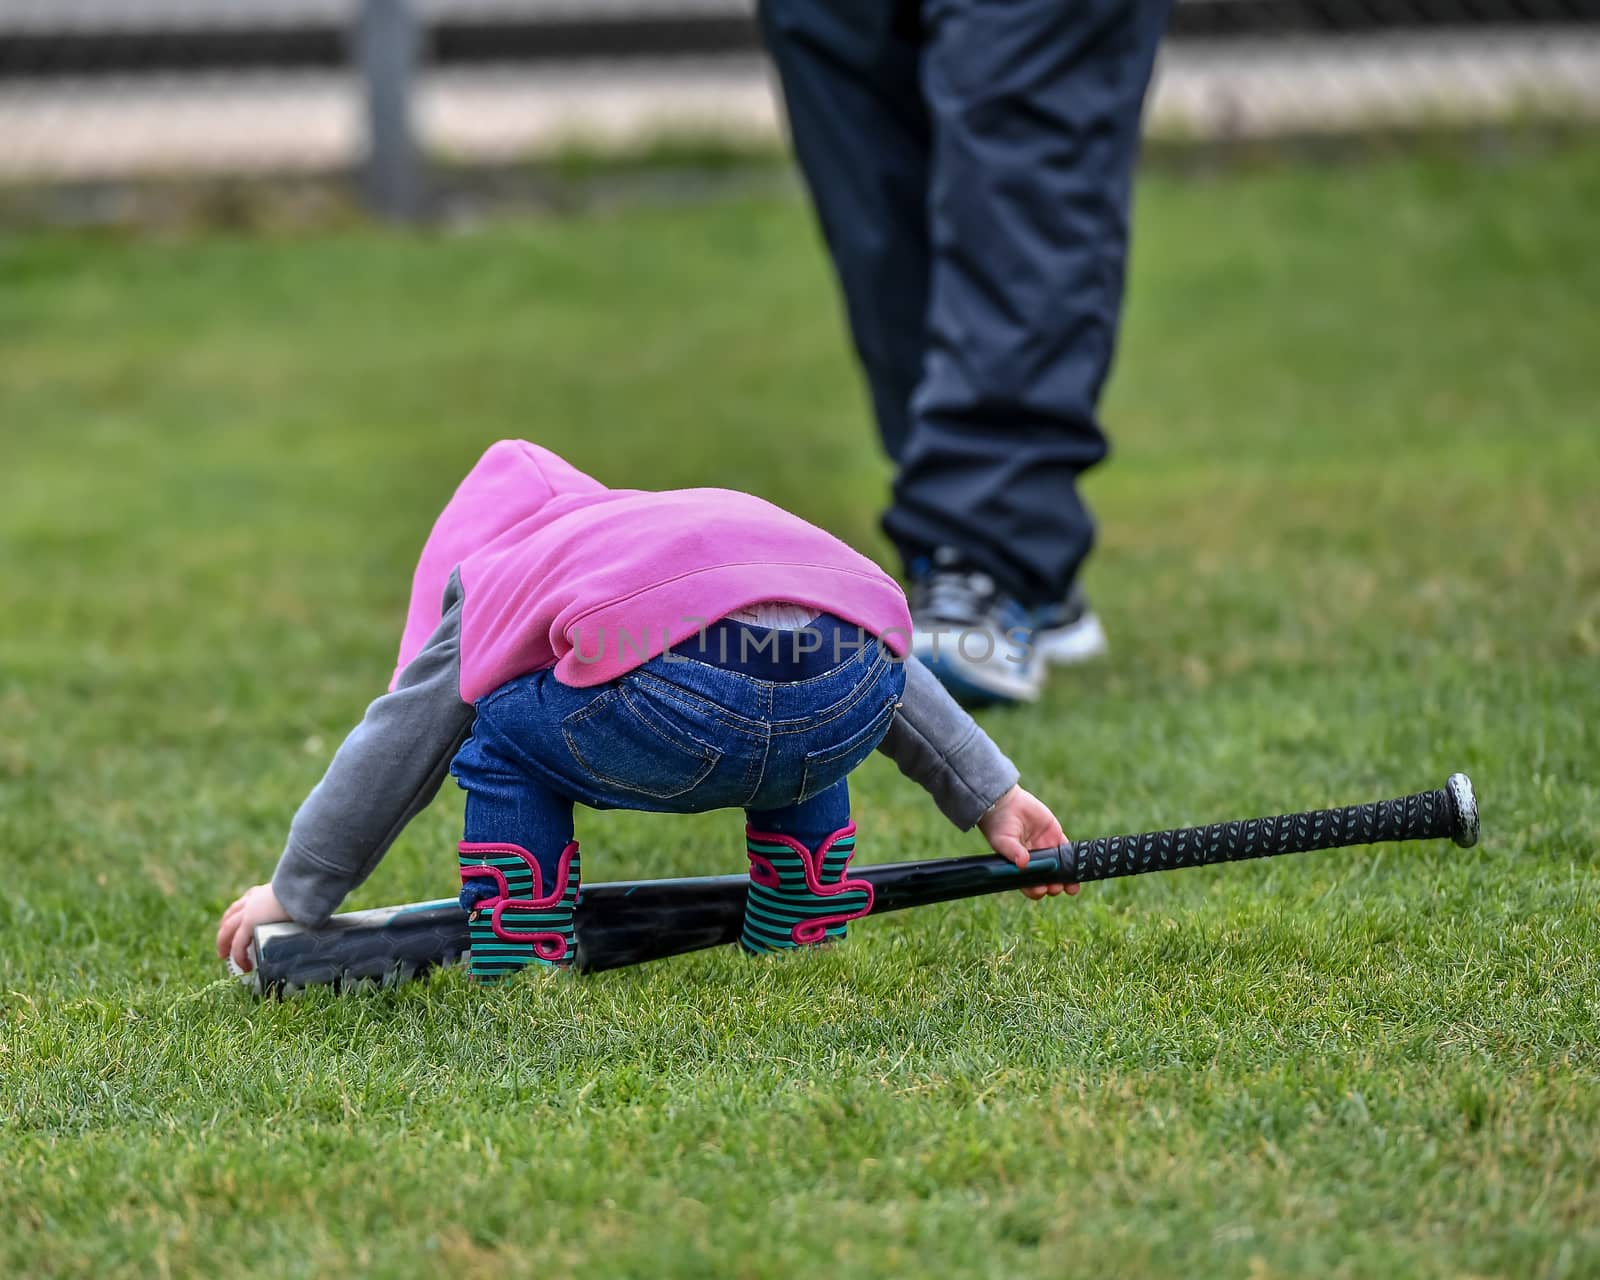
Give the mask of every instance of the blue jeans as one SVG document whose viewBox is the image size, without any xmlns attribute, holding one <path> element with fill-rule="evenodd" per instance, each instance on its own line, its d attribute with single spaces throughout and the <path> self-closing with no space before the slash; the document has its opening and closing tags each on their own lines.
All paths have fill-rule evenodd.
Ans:
<svg viewBox="0 0 1600 1280">
<path fill-rule="evenodd" d="M 692 646 L 659 656 L 617 680 L 587 689 L 563 685 L 548 669 L 516 678 L 479 701 L 473 732 L 452 763 L 451 772 L 466 792 L 465 841 L 514 843 L 535 856 L 547 884 L 553 882 L 558 856 L 573 837 L 573 805 L 677 813 L 742 807 L 752 828 L 795 837 L 812 850 L 850 822 L 847 775 L 875 749 L 889 728 L 904 687 L 905 669 L 875 641 L 851 628 L 842 649 L 831 644 L 788 663 L 740 663 L 739 654 Z M 737 627 L 762 642 L 803 634 Z M 839 624 L 823 619 L 830 641 Z"/>
</svg>

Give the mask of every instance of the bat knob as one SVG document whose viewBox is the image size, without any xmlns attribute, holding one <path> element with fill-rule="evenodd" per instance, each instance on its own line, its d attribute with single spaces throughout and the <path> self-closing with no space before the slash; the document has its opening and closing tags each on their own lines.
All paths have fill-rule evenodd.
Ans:
<svg viewBox="0 0 1600 1280">
<path fill-rule="evenodd" d="M 1478 805 L 1472 783 L 1465 773 L 1454 773 L 1447 779 L 1445 790 L 1449 797 L 1454 811 L 1455 828 L 1450 836 L 1459 847 L 1468 848 L 1477 844 L 1480 832 Z"/>
</svg>

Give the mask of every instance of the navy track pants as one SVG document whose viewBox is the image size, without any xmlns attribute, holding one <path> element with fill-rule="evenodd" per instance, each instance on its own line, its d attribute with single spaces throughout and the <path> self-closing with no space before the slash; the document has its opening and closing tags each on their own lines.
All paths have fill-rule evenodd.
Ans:
<svg viewBox="0 0 1600 1280">
<path fill-rule="evenodd" d="M 761 0 L 761 27 L 782 83 L 796 151 L 841 283 L 854 342 L 865 371 L 884 444 L 899 469 L 883 526 L 908 562 L 936 546 L 954 546 L 1030 605 L 1062 598 L 1092 546 L 1094 522 L 1078 493 L 1078 477 L 1108 453 L 1096 406 L 1111 364 L 1123 291 L 1131 189 L 1142 105 L 1169 0 Z"/>
</svg>

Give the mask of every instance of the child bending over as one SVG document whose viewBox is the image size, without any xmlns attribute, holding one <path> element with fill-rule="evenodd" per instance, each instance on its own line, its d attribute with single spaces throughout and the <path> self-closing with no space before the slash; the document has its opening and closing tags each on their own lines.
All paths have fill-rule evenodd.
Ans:
<svg viewBox="0 0 1600 1280">
<path fill-rule="evenodd" d="M 248 890 L 222 916 L 216 948 L 245 969 L 254 926 L 284 919 L 317 926 L 369 875 L 406 823 L 431 801 L 448 770 L 466 792 L 464 839 L 458 849 L 462 905 L 471 912 L 471 974 L 490 981 L 528 967 L 570 964 L 581 875 L 573 805 L 683 813 L 734 807 L 745 810 L 751 883 L 741 945 L 756 954 L 837 940 L 871 906 L 872 886 L 847 873 L 855 842 L 846 776 L 875 749 L 885 752 L 961 830 L 977 825 L 995 851 L 1022 867 L 1029 850 L 1066 839 L 1048 807 L 1018 786 L 1017 769 L 908 651 L 911 625 L 903 592 L 883 570 L 833 536 L 754 496 L 722 489 L 610 490 L 547 450 L 520 440 L 494 444 L 459 487 L 434 526 L 418 566 L 396 672 L 296 814 L 272 881 Z M 1074 885 L 1025 890 L 1036 898 Z"/>
</svg>

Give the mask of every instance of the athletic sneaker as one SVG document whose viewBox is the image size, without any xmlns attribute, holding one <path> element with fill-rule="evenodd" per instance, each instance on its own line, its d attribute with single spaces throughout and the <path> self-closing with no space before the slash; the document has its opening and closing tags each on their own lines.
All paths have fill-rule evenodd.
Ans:
<svg viewBox="0 0 1600 1280">
<path fill-rule="evenodd" d="M 1067 665 L 1084 662 L 1104 655 L 1108 649 L 1107 637 L 1100 621 L 1090 606 L 1080 586 L 1075 584 L 1064 601 L 1035 609 L 1033 615 L 1035 650 L 1044 663 Z"/>
<path fill-rule="evenodd" d="M 959 553 L 945 547 L 911 565 L 910 605 L 913 624 L 912 651 L 959 701 L 972 705 L 1033 701 L 1039 694 L 1045 669 L 1034 647 L 1035 624 L 1031 611 L 1001 590 L 989 575 L 962 563 Z"/>
</svg>

